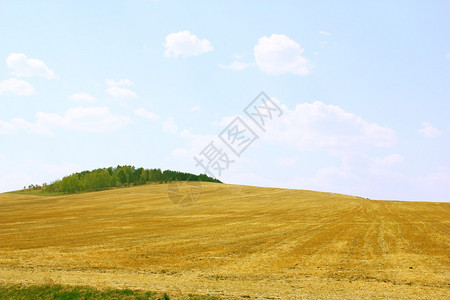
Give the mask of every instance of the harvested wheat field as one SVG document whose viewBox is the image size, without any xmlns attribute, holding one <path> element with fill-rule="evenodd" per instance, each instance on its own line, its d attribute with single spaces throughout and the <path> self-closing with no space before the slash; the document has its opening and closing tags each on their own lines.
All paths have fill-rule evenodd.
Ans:
<svg viewBox="0 0 450 300">
<path fill-rule="evenodd" d="M 277 189 L 209 183 L 202 183 L 202 195 L 196 204 L 188 206 L 175 206 L 167 197 L 167 184 L 158 184 L 64 196 L 41 196 L 10 193 L 0 195 L 0 283 L 89 285 L 96 287 L 128 288 L 168 292 L 175 297 L 192 293 L 228 298 L 283 299 L 310 298 L 435 298 L 448 299 L 450 295 L 450 203 L 426 203 L 378 201 L 343 195 L 300 190 Z"/>
</svg>

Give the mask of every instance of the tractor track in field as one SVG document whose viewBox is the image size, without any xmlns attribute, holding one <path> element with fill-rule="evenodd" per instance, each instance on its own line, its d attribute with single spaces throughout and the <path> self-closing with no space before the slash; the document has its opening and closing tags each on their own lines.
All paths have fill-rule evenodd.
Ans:
<svg viewBox="0 0 450 300">
<path fill-rule="evenodd" d="M 131 288 L 170 292 L 174 295 L 208 294 L 230 299 L 246 297 L 261 299 L 327 298 L 332 299 L 355 298 L 429 298 L 446 299 L 450 294 L 450 203 L 433 203 L 378 201 L 343 195 L 299 190 L 276 189 L 209 183 L 202 183 L 203 194 L 195 205 L 183 207 L 174 206 L 167 197 L 167 185 L 149 185 L 91 193 L 52 197 L 9 193 L 0 195 L 0 283 L 91 285 L 97 287 Z"/>
</svg>

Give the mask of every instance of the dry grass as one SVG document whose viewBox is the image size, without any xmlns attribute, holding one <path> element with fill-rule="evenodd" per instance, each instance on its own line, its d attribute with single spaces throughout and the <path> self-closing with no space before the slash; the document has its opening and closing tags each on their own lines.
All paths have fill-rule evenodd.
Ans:
<svg viewBox="0 0 450 300">
<path fill-rule="evenodd" d="M 341 298 L 437 298 L 448 299 L 450 295 L 450 225 L 450 203 L 415 203 L 369 200 L 343 195 L 305 191 L 204 183 L 202 196 L 195 205 L 184 207 L 174 206 L 167 198 L 167 185 L 149 185 L 130 188 L 57 197 L 13 194 L 0 194 L 0 283 L 87 285 L 102 288 L 108 287 L 166 291 L 172 295 L 207 294 L 228 298 Z"/>
</svg>

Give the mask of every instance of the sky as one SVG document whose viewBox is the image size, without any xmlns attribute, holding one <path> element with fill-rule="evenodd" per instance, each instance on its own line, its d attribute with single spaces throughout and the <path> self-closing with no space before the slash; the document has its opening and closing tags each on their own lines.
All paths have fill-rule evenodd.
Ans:
<svg viewBox="0 0 450 300">
<path fill-rule="evenodd" d="M 14 1 L 0 0 L 0 192 L 20 189 L 31 184 L 48 183 L 74 172 L 119 165 L 177 170 L 186 172 L 211 174 L 226 183 L 312 190 L 349 194 L 372 199 L 450 202 L 450 1 L 151 1 Z"/>
</svg>

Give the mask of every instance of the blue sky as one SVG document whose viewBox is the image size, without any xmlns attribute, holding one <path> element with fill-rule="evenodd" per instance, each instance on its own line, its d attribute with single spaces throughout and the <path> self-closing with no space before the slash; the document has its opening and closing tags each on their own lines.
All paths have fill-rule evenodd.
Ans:
<svg viewBox="0 0 450 300">
<path fill-rule="evenodd" d="M 194 160 L 212 142 L 233 161 L 218 177 L 227 183 L 320 190 L 388 200 L 450 201 L 450 17 L 450 3 L 446 1 L 195 1 L 1 1 L 0 5 L 0 192 L 14 190 L 33 183 L 50 182 L 76 171 L 126 164 L 199 173 L 204 171 Z M 238 157 L 217 137 L 238 115 L 259 137 Z M 268 121 L 264 132 L 258 129 L 242 110 L 263 90 L 284 113 Z"/>
</svg>

